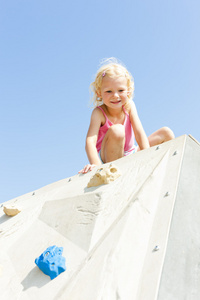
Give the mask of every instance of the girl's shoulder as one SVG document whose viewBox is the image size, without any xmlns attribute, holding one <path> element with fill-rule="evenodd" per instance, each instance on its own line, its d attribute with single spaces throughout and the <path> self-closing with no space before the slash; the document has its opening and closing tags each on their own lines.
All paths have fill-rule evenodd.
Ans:
<svg viewBox="0 0 200 300">
<path fill-rule="evenodd" d="M 105 116 L 108 114 L 106 113 L 107 111 L 105 104 L 103 104 L 101 105 L 96 107 L 97 110 L 103 112 L 101 113 Z"/>
<path fill-rule="evenodd" d="M 135 109 L 135 105 L 133 101 L 134 100 L 131 100 L 127 102 L 124 106 L 124 108 L 129 115 L 130 115 L 131 112 Z"/>
<path fill-rule="evenodd" d="M 98 106 L 94 108 L 92 113 L 98 114 L 99 115 L 103 115 L 101 114 L 106 115 L 106 111 L 104 103 L 103 105 Z"/>
<path fill-rule="evenodd" d="M 107 116 L 106 117 L 105 109 L 104 105 L 100 105 L 102 106 L 98 106 L 93 109 L 92 116 L 101 120 L 101 126 L 105 124 Z"/>
</svg>

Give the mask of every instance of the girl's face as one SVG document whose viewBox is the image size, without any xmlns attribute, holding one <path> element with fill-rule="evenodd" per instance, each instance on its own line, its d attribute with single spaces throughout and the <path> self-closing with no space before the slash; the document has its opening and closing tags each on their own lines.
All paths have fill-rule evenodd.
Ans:
<svg viewBox="0 0 200 300">
<path fill-rule="evenodd" d="M 103 103 L 107 106 L 111 108 L 116 109 L 122 107 L 126 102 L 128 98 L 128 94 L 127 79 L 123 76 L 116 78 L 111 78 L 107 76 L 105 76 L 102 80 L 101 92 L 100 97 L 102 97 Z"/>
</svg>

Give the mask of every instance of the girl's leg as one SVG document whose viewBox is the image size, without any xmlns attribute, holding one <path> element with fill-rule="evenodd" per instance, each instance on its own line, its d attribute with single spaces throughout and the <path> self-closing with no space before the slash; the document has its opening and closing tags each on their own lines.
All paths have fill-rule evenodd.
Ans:
<svg viewBox="0 0 200 300">
<path fill-rule="evenodd" d="M 149 136 L 148 138 L 150 146 L 150 147 L 163 143 L 172 139 L 175 137 L 174 134 L 170 128 L 166 127 L 162 127 L 162 128 L 158 130 Z"/>
<path fill-rule="evenodd" d="M 119 124 L 114 124 L 116 125 L 112 125 L 108 130 L 103 140 L 101 148 L 101 158 L 104 163 L 111 162 L 109 161 L 113 161 L 124 156 L 125 133 L 125 130 L 123 125 Z"/>
</svg>

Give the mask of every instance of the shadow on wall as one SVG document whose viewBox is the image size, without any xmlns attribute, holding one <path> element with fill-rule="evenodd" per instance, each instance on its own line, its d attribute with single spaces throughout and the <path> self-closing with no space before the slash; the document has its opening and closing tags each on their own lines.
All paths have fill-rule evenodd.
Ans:
<svg viewBox="0 0 200 300">
<path fill-rule="evenodd" d="M 40 288 L 45 285 L 51 281 L 50 277 L 46 275 L 36 266 L 28 273 L 28 274 L 25 278 L 21 283 L 22 284 L 24 288 L 23 291 L 25 291 L 31 287 L 35 286 L 39 288 Z"/>
<path fill-rule="evenodd" d="M 0 218 L 0 224 L 1 224 L 11 219 L 12 218 L 6 215 L 2 215 Z"/>
</svg>

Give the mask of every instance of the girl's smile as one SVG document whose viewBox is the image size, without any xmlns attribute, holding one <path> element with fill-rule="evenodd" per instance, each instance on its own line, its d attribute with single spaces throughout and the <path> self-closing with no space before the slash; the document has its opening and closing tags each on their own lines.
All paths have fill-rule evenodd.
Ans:
<svg viewBox="0 0 200 300">
<path fill-rule="evenodd" d="M 121 101 L 121 99 L 120 99 L 116 101 L 111 101 L 111 103 L 116 104 L 120 103 Z"/>
</svg>

